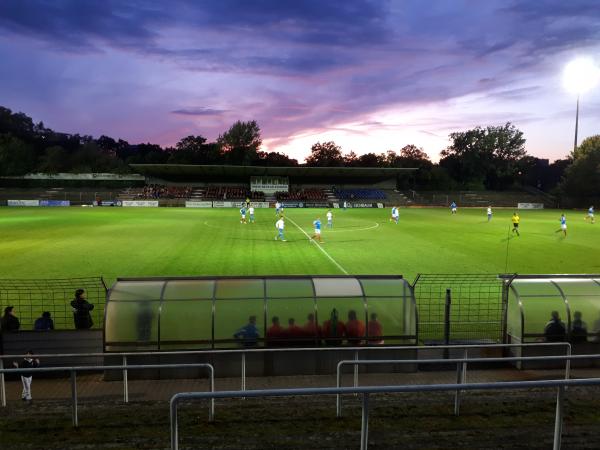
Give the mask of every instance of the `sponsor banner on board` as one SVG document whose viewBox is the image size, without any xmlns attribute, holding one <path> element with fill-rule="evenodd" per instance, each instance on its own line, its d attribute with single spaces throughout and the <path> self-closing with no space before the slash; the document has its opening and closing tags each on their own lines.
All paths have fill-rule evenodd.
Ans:
<svg viewBox="0 0 600 450">
<path fill-rule="evenodd" d="M 35 207 L 39 206 L 39 200 L 7 200 L 7 205 L 10 206 Z"/>
<path fill-rule="evenodd" d="M 159 201 L 157 200 L 126 200 L 122 201 L 122 206 L 125 207 L 158 207 L 159 205 Z"/>
<path fill-rule="evenodd" d="M 39 206 L 46 207 L 66 207 L 70 206 L 70 201 L 68 200 L 40 200 L 39 202 Z"/>
<path fill-rule="evenodd" d="M 377 208 L 381 208 L 380 209 L 384 208 L 384 204 L 382 203 L 377 203 Z"/>
<path fill-rule="evenodd" d="M 268 202 L 251 202 L 251 206 L 252 206 L 258 209 L 259 208 L 268 208 L 270 207 L 270 203 Z"/>
<path fill-rule="evenodd" d="M 186 201 L 185 203 L 185 207 L 188 208 L 212 208 L 213 206 L 213 202 L 209 201 Z"/>
<path fill-rule="evenodd" d="M 347 205 L 353 208 L 370 208 L 377 207 L 376 204 L 370 203 L 357 203 L 355 202 L 350 205 Z"/>
<path fill-rule="evenodd" d="M 327 208 L 330 206 L 328 202 L 305 202 L 304 205 L 305 208 Z"/>
<path fill-rule="evenodd" d="M 230 208 L 234 207 L 241 208 L 243 202 L 221 201 L 213 201 L 212 203 L 214 208 Z"/>
<path fill-rule="evenodd" d="M 101 201 L 98 205 L 98 202 L 94 202 L 94 206 L 107 206 L 111 207 L 118 206 L 122 206 L 122 205 L 121 201 Z"/>
<path fill-rule="evenodd" d="M 284 208 L 302 208 L 304 207 L 304 203 L 302 202 L 296 202 L 284 201 L 280 203 L 282 204 Z"/>
<path fill-rule="evenodd" d="M 544 208 L 544 204 L 542 203 L 518 203 L 518 209 L 542 209 Z"/>
</svg>

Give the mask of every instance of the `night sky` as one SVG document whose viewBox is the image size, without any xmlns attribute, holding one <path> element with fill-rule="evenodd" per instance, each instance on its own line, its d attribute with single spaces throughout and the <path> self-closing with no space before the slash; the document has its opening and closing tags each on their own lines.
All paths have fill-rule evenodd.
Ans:
<svg viewBox="0 0 600 450">
<path fill-rule="evenodd" d="M 448 133 L 480 125 L 501 125 L 510 120 L 525 133 L 527 151 L 534 156 L 558 159 L 572 150 L 576 96 L 563 87 L 563 67 L 573 58 L 586 54 L 600 64 L 600 6 L 597 0 L 521 1 L 497 0 L 339 0 L 189 0 L 140 1 L 110 0 L 0 0 L 0 105 L 23 112 L 57 131 L 123 138 L 131 143 L 150 142 L 169 146 L 188 134 L 201 134 L 213 140 L 236 120 L 257 120 L 262 129 L 265 150 L 280 151 L 302 160 L 316 141 L 335 140 L 347 152 L 365 153 L 399 149 L 407 144 L 421 145 L 434 161 L 448 142 Z M 580 139 L 600 132 L 600 86 L 581 96 Z"/>
</svg>

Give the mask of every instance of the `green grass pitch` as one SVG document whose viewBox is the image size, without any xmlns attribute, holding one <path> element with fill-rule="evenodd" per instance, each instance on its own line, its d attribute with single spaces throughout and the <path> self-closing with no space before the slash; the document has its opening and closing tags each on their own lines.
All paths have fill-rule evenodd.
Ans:
<svg viewBox="0 0 600 450">
<path fill-rule="evenodd" d="M 568 234 L 566 238 L 558 231 L 561 210 L 521 211 L 520 238 L 510 232 L 512 210 L 495 210 L 493 220 L 488 224 L 484 209 L 461 209 L 453 217 L 446 208 L 421 209 L 417 208 L 401 209 L 399 225 L 389 222 L 389 209 L 334 209 L 334 229 L 326 229 L 325 209 L 286 209 L 286 242 L 275 241 L 274 209 L 257 209 L 255 224 L 240 224 L 238 209 L 132 208 L 5 208 L 0 209 L 0 278 L 61 278 L 102 275 L 110 284 L 117 277 L 134 276 L 323 274 L 401 274 L 411 280 L 418 273 L 498 273 L 505 272 L 530 273 L 600 273 L 600 223 L 593 225 L 584 220 L 585 212 L 567 210 Z M 323 244 L 311 243 L 304 233 L 312 235 L 312 222 L 319 215 L 323 222 Z"/>
</svg>

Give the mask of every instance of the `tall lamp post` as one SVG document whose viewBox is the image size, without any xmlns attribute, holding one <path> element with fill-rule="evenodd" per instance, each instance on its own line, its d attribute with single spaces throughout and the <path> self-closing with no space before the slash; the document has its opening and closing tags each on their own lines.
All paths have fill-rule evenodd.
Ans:
<svg viewBox="0 0 600 450">
<path fill-rule="evenodd" d="M 577 94 L 574 146 L 574 152 L 577 148 L 578 144 L 579 101 L 581 94 L 590 90 L 600 81 L 600 68 L 598 68 L 592 59 L 582 57 L 572 61 L 565 67 L 564 74 L 564 83 L 567 90 Z"/>
</svg>

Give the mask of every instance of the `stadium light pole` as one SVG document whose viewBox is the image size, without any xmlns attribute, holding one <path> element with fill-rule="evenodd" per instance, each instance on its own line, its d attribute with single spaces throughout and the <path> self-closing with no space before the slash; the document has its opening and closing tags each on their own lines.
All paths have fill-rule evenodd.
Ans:
<svg viewBox="0 0 600 450">
<path fill-rule="evenodd" d="M 581 57 L 569 62 L 564 70 L 564 82 L 566 89 L 570 92 L 577 94 L 576 113 L 574 147 L 574 152 L 577 148 L 578 142 L 579 103 L 581 94 L 591 90 L 600 80 L 600 69 L 591 58 Z"/>
</svg>

